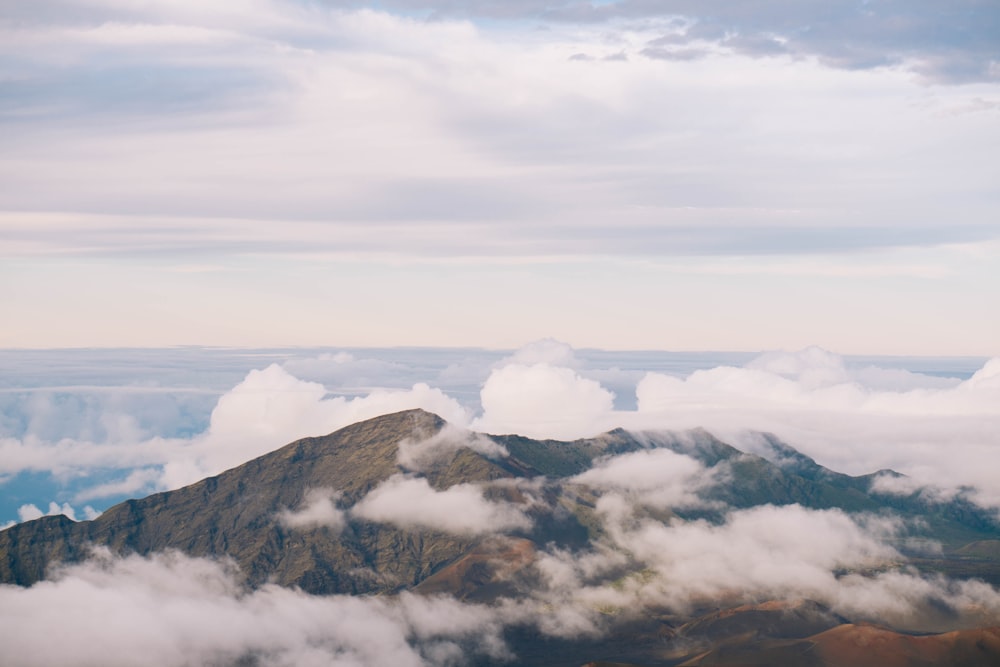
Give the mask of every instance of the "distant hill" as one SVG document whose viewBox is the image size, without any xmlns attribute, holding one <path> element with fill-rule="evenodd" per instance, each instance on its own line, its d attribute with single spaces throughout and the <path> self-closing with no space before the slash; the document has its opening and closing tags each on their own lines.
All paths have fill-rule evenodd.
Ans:
<svg viewBox="0 0 1000 667">
<path fill-rule="evenodd" d="M 593 505 L 600 493 L 570 478 L 589 470 L 600 457 L 663 448 L 692 457 L 710 469 L 725 465 L 725 480 L 702 490 L 706 503 L 696 506 L 664 509 L 661 517 L 720 521 L 726 508 L 797 504 L 808 508 L 877 513 L 889 510 L 911 521 L 898 546 L 902 550 L 933 538 L 944 544 L 944 553 L 919 556 L 912 561 L 925 571 L 1000 582 L 1000 528 L 991 515 L 963 500 L 932 502 L 917 494 L 904 497 L 872 493 L 871 476 L 853 477 L 830 471 L 772 436 L 765 436 L 775 454 L 772 460 L 742 452 L 701 430 L 682 433 L 632 433 L 618 429 L 595 438 L 568 442 L 534 440 L 515 435 L 488 436 L 490 443 L 504 447 L 505 456 L 479 448 L 445 446 L 418 465 L 400 463 L 400 443 L 468 437 L 451 431 L 439 417 L 417 409 L 363 421 L 326 436 L 302 439 L 228 471 L 184 488 L 118 504 L 93 521 L 74 522 L 63 516 L 48 516 L 0 531 L 0 582 L 27 586 L 43 579 L 54 563 L 81 561 L 95 544 L 115 552 L 147 554 L 173 549 L 195 557 L 231 557 L 253 588 L 271 582 L 317 594 L 385 594 L 408 590 L 481 602 L 516 596 L 528 582 L 519 580 L 541 548 L 579 549 L 600 536 Z M 514 629 L 509 636 L 522 664 L 578 665 L 602 656 L 639 664 L 884 664 L 917 665 L 919 655 L 938 655 L 957 664 L 1000 664 L 974 662 L 982 656 L 1000 657 L 996 631 L 916 638 L 850 624 L 815 602 L 803 601 L 730 606 L 721 601 L 680 617 L 651 614 L 608 622 L 612 633 L 601 639 L 568 642 Z M 513 525 L 503 539 L 467 532 L 373 521 L 354 511 L 360 501 L 389 479 L 423 480 L 437 491 L 467 484 L 493 482 L 487 495 L 522 507 L 531 524 Z M 309 504 L 317 490 L 326 490 L 325 507 L 343 520 L 290 523 L 286 518 Z M 860 663 L 851 646 L 869 635 L 895 657 Z M 502 481 L 536 481 L 545 503 L 528 504 L 515 484 Z"/>
</svg>

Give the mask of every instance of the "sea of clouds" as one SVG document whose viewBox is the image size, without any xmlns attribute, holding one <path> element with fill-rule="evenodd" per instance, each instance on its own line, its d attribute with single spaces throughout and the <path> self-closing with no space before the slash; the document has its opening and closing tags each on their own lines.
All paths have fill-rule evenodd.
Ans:
<svg viewBox="0 0 1000 667">
<path fill-rule="evenodd" d="M 636 358 L 576 349 L 545 339 L 512 353 L 473 351 L 427 352 L 423 362 L 379 359 L 359 351 L 285 357 L 276 352 L 221 363 L 212 383 L 199 387 L 195 370 L 162 386 L 125 371 L 98 392 L 93 384 L 56 387 L 38 374 L 5 392 L 5 434 L 0 442 L 0 469 L 5 487 L 41 474 L 57 484 L 51 501 L 19 506 L 20 521 L 58 512 L 79 520 L 97 515 L 99 502 L 182 486 L 247 461 L 299 437 L 326 433 L 359 420 L 414 407 L 442 415 L 452 425 L 430 439 L 403 439 L 399 448 L 400 471 L 348 508 L 336 488 L 307 489 L 301 504 L 274 517 L 289 530 L 341 529 L 358 520 L 498 540 L 528 529 L 551 508 L 543 480 L 500 481 L 433 489 L 420 474 L 424 466 L 465 446 L 492 458 L 506 453 L 500 444 L 478 433 L 517 433 L 537 438 L 582 439 L 618 427 L 641 431 L 704 428 L 745 450 L 774 458 L 775 451 L 758 431 L 771 432 L 823 464 L 848 473 L 869 473 L 889 466 L 910 476 L 878 479 L 882 492 L 962 493 L 987 507 L 1000 506 L 1000 476 L 991 464 L 1000 446 L 1000 359 L 987 360 L 963 373 L 919 372 L 847 358 L 819 349 L 747 355 L 737 364 L 680 356 L 644 371 Z M 726 481 L 726 463 L 708 467 L 679 451 L 652 449 L 602 459 L 565 484 L 598 494 L 593 513 L 602 537 L 581 552 L 545 547 L 532 559 L 532 592 L 518 600 L 485 605 L 406 594 L 382 598 L 318 597 L 270 585 L 251 591 L 233 564 L 171 553 L 122 557 L 97 549 L 88 561 L 59 568 L 31 589 L 0 585 L 0 662 L 22 664 L 135 664 L 153 653 L 162 665 L 215 664 L 254 654 L 265 665 L 448 665 L 476 656 L 512 660 L 503 632 L 524 625 L 554 637 L 597 637 L 607 628 L 610 610 L 662 608 L 684 612 L 709 599 L 811 598 L 852 619 L 875 619 L 914 629 L 935 629 L 937 622 L 970 625 L 1000 621 L 1000 592 L 981 582 L 929 577 L 910 569 L 894 545 L 904 526 L 895 519 L 792 506 L 737 509 L 715 506 L 723 521 L 661 519 L 667 509 L 703 506 L 702 492 Z M 164 425 L 196 391 L 210 405 L 197 432 L 181 436 Z M 241 377 L 228 390 L 218 387 L 227 375 Z M 490 487 L 506 485 L 516 494 L 490 494 Z M 60 642 L 49 641 L 52 627 L 62 628 Z M 188 430 L 199 418 L 179 418 Z M 149 414 L 128 414 L 137 403 Z M 62 426 L 44 425 L 46 414 Z"/>
<path fill-rule="evenodd" d="M 885 477 L 883 490 L 908 493 L 921 486 L 940 494 L 966 493 L 985 506 L 1000 506 L 1000 470 L 990 465 L 1000 445 L 1000 360 L 910 360 L 916 369 L 952 367 L 952 371 L 913 372 L 890 358 L 880 366 L 815 348 L 750 355 L 615 354 L 573 349 L 559 341 L 541 340 L 512 353 L 470 350 L 352 351 L 308 353 L 216 351 L 204 350 L 150 352 L 128 364 L 87 364 L 87 352 L 56 353 L 36 366 L 15 368 L 0 394 L 0 486 L 9 522 L 57 512 L 84 519 L 122 498 L 176 488 L 223 471 L 301 437 L 324 434 L 363 419 L 410 408 L 423 408 L 459 427 L 492 434 L 515 433 L 536 438 L 570 439 L 588 437 L 616 428 L 648 430 L 704 428 L 742 449 L 768 456 L 770 447 L 757 433 L 770 432 L 825 466 L 850 474 L 865 474 L 888 468 L 909 475 L 902 480 Z M 61 365 L 70 370 L 72 385 L 58 380 Z"/>
</svg>

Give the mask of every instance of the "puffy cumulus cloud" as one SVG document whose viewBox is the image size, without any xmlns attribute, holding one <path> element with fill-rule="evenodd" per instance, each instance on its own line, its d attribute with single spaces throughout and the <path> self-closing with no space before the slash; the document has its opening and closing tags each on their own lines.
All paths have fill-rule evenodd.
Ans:
<svg viewBox="0 0 1000 667">
<path fill-rule="evenodd" d="M 296 528 L 327 527 L 339 532 L 346 524 L 345 514 L 336 504 L 341 494 L 337 491 L 332 489 L 310 489 L 305 493 L 303 506 L 294 511 L 286 510 L 279 513 L 278 518 L 279 522 L 288 527 Z"/>
<path fill-rule="evenodd" d="M 714 476 L 693 458 L 667 449 L 654 449 L 623 454 L 598 461 L 592 468 L 572 478 L 572 481 L 597 488 L 632 493 L 642 504 L 663 508 L 688 506 L 701 504 L 696 492 L 715 483 Z"/>
<path fill-rule="evenodd" d="M 126 477 L 85 489 L 76 494 L 78 501 L 144 491 L 155 487 L 157 467 L 168 463 L 172 470 L 160 487 L 173 487 L 243 462 L 300 437 L 323 434 L 362 419 L 419 406 L 440 415 L 457 425 L 469 421 L 464 408 L 440 391 L 420 382 L 407 389 L 376 389 L 352 399 L 330 396 L 323 385 L 297 378 L 275 363 L 263 369 L 250 371 L 242 381 L 216 399 L 205 429 L 185 437 L 150 437 L 145 429 L 94 431 L 92 423 L 130 422 L 129 416 L 104 403 L 92 404 L 87 394 L 57 401 L 46 393 L 33 393 L 21 421 L 26 421 L 22 437 L 0 437 L 0 474 L 47 471 L 67 480 L 95 470 L 130 469 Z M 54 418 L 60 425 L 55 431 L 36 428 L 32 424 L 44 421 L 58 408 Z M 72 434 L 50 440 L 45 434 Z"/>
<path fill-rule="evenodd" d="M 467 410 L 440 390 L 420 382 L 407 389 L 376 389 L 357 397 L 330 396 L 323 384 L 298 379 L 276 363 L 261 369 L 251 370 L 238 385 L 221 395 L 211 413 L 207 429 L 187 437 L 146 437 L 142 431 L 108 440 L 86 440 L 86 432 L 52 442 L 31 433 L 20 438 L 0 437 L 0 475 L 16 475 L 23 472 L 48 472 L 79 489 L 72 495 L 77 502 L 177 488 L 228 469 L 302 437 L 322 435 L 362 420 L 407 409 L 422 408 L 439 415 L 453 425 L 467 425 L 470 419 Z M 118 470 L 125 472 L 122 477 L 88 486 L 85 481 L 91 475 Z M 465 446 L 488 448 L 484 440 L 464 438 Z"/>
<path fill-rule="evenodd" d="M 532 344 L 498 362 L 502 353 L 474 354 L 461 351 L 422 352 L 411 358 L 399 353 L 333 354 L 318 367 L 358 364 L 357 371 L 376 379 L 391 371 L 364 359 L 408 360 L 404 388 L 380 388 L 348 398 L 343 385 L 329 386 L 301 378 L 278 364 L 252 371 L 219 398 L 204 430 L 181 438 L 148 437 L 145 427 L 130 440 L 121 428 L 112 440 L 87 440 L 86 434 L 99 435 L 88 425 L 102 421 L 86 402 L 79 404 L 87 419 L 66 421 L 84 425 L 78 437 L 49 440 L 25 431 L 23 437 L 0 437 L 0 475 L 10 477 L 25 472 L 52 472 L 60 485 L 74 485 L 62 496 L 78 503 L 181 486 L 249 460 L 299 437 L 326 433 L 358 420 L 398 410 L 419 407 L 437 413 L 453 424 L 481 431 L 517 433 L 531 437 L 565 439 L 591 436 L 618 426 L 634 430 L 680 430 L 701 427 L 744 450 L 774 459 L 777 452 L 752 431 L 770 432 L 822 464 L 842 472 L 860 475 L 889 467 L 909 475 L 916 486 L 934 486 L 951 495 L 967 485 L 977 489 L 969 498 L 986 505 L 1000 505 L 1000 469 L 981 463 L 995 459 L 1000 441 L 1000 359 L 989 360 L 966 381 L 868 365 L 817 348 L 763 354 L 741 366 L 686 360 L 666 361 L 655 355 L 628 360 L 623 354 L 595 355 L 549 339 Z M 401 442 L 399 462 L 414 472 L 461 443 L 487 455 L 502 454 L 487 437 L 442 435 L 424 442 Z M 462 374 L 461 392 L 472 391 L 471 377 L 480 376 L 482 413 L 476 418 L 446 391 L 410 381 L 456 364 L 470 364 L 479 370 Z M 614 379 L 614 390 L 635 392 L 637 409 L 614 409 L 613 394 L 601 381 Z M 624 361 L 626 370 L 614 373 L 601 366 Z M 42 399 L 37 415 L 50 414 L 52 402 Z M 27 421 L 15 415 L 11 422 L 22 432 Z M 297 369 L 304 374 L 314 359 L 305 359 Z M 8 519 L 13 518 L 20 501 L 10 503 Z M 197 361 L 215 368 L 203 352 Z M 220 363 L 230 375 L 236 366 Z M 109 408 L 116 422 L 121 410 Z M 138 382 L 133 369 L 128 380 Z M 88 484 L 89 474 L 100 478 Z"/>
<path fill-rule="evenodd" d="M 771 432 L 827 467 L 851 474 L 867 474 L 887 467 L 908 474 L 921 485 L 955 489 L 971 485 L 978 490 L 969 497 L 984 505 L 1000 505 L 1000 471 L 979 463 L 996 456 L 1000 426 L 1000 360 L 990 360 L 966 381 L 849 362 L 839 355 L 814 347 L 795 352 L 771 352 L 760 355 L 742 366 L 718 366 L 695 370 L 683 377 L 653 371 L 644 374 L 635 386 L 636 410 L 614 409 L 612 393 L 593 378 L 600 373 L 539 362 L 527 366 L 512 357 L 494 369 L 481 390 L 482 415 L 471 424 L 477 431 L 514 433 L 539 438 L 569 439 L 592 436 L 617 426 L 635 430 L 682 430 L 703 427 L 741 448 L 773 459 L 776 451 L 753 432 Z M 546 340 L 524 358 L 546 358 L 571 363 L 563 345 Z"/>
<path fill-rule="evenodd" d="M 429 437 L 421 440 L 408 439 L 400 440 L 397 459 L 400 465 L 412 471 L 420 471 L 425 466 L 449 456 L 460 449 L 467 448 L 489 458 L 500 458 L 509 454 L 506 448 L 485 435 L 457 427 L 448 422 L 441 430 Z"/>
<path fill-rule="evenodd" d="M 528 365 L 512 363 L 493 371 L 481 389 L 482 414 L 472 425 L 478 430 L 494 433 L 513 433 L 538 438 L 572 439 L 593 436 L 614 426 L 612 417 L 614 396 L 596 381 L 582 377 L 571 369 L 543 363 Z"/>
<path fill-rule="evenodd" d="M 59 504 L 52 500 L 49 504 L 47 511 L 43 511 L 33 504 L 24 504 L 18 510 L 18 517 L 21 522 L 37 519 L 43 516 L 50 516 L 63 515 L 74 521 L 78 521 L 76 514 L 76 510 L 68 503 Z M 101 514 L 88 504 L 83 510 L 83 517 L 88 520 L 95 518 Z"/>
<path fill-rule="evenodd" d="M 263 439 L 269 440 L 280 434 L 297 431 L 303 433 L 323 433 L 326 426 L 329 415 L 316 409 L 328 392 L 322 384 L 299 380 L 275 363 L 261 370 L 251 370 L 244 380 L 220 398 L 212 413 L 208 436 Z"/>
<path fill-rule="evenodd" d="M 749 451 L 768 456 L 774 453 L 746 431 L 769 431 L 829 468 L 853 474 L 864 474 L 888 467 L 916 478 L 920 484 L 947 487 L 976 486 L 978 503 L 1000 505 L 1000 472 L 980 462 L 994 458 L 1000 448 L 1000 398 L 998 360 L 990 360 L 967 381 L 941 380 L 924 375 L 868 367 L 853 369 L 838 356 L 813 348 L 796 353 L 768 353 L 742 367 L 722 366 L 694 372 L 684 378 L 649 372 L 636 387 L 638 409 L 633 413 L 618 413 L 623 425 L 644 428 L 684 428 L 703 427 Z"/>
<path fill-rule="evenodd" d="M 48 665 L 114 665 L 155 664 L 160 667 L 200 664 L 229 664 L 244 659 L 260 665 L 328 665 L 339 667 L 366 665 L 400 665 L 406 667 L 451 664 L 461 655 L 501 658 L 508 654 L 501 635 L 505 624 L 518 621 L 518 610 L 464 604 L 447 598 L 426 598 L 406 594 L 392 598 L 314 596 L 270 585 L 249 593 L 241 586 L 238 571 L 227 563 L 187 557 L 175 552 L 148 557 L 115 558 L 99 551 L 92 560 L 57 571 L 53 578 L 28 588 L 0 585 L 0 662 L 28 667 Z M 60 627 L 60 642 L 51 641 L 52 627 Z"/>
<path fill-rule="evenodd" d="M 210 438 L 273 440 L 277 438 L 293 439 L 307 435 L 325 434 L 345 425 L 383 414 L 414 408 L 422 408 L 440 415 L 453 424 L 465 424 L 468 418 L 463 408 L 442 392 L 422 383 L 415 384 L 409 391 L 377 389 L 365 396 L 354 399 L 327 396 L 327 390 L 322 384 L 300 380 L 275 363 L 264 369 L 251 371 L 242 382 L 220 398 L 212 414 L 208 434 Z"/>
<path fill-rule="evenodd" d="M 971 391 L 982 389 L 994 391 L 1000 391 L 1000 358 L 992 358 L 966 382 L 961 385 Z"/>
<path fill-rule="evenodd" d="M 361 420 L 412 408 L 422 408 L 441 416 L 451 423 L 462 425 L 468 422 L 467 411 L 440 390 L 419 382 L 409 390 L 378 389 L 358 398 L 328 397 L 324 385 L 297 379 L 275 363 L 264 369 L 251 371 L 243 382 L 222 397 L 213 412 L 208 431 L 194 440 L 176 458 L 165 464 L 163 485 L 172 489 L 234 466 L 302 437 L 325 434 Z"/>
<path fill-rule="evenodd" d="M 634 526 L 611 523 L 614 539 L 660 573 L 671 585 L 667 593 L 689 596 L 714 596 L 728 590 L 776 593 L 783 595 L 809 594 L 830 583 L 837 569 L 874 567 L 898 558 L 895 551 L 883 543 L 883 539 L 894 534 L 894 525 L 863 526 L 839 510 L 812 510 L 792 505 L 779 507 L 765 506 L 732 512 L 723 525 L 715 525 L 702 521 L 680 522 L 669 525 L 647 521 Z M 612 517 L 618 516 L 614 509 L 598 506 Z"/>
<path fill-rule="evenodd" d="M 533 523 L 521 509 L 509 503 L 485 500 L 481 487 L 471 484 L 458 484 L 441 491 L 434 490 L 425 479 L 397 474 L 380 484 L 352 507 L 351 515 L 372 521 L 390 523 L 404 528 L 419 527 L 462 535 L 479 535 L 519 529 L 529 529 Z"/>
</svg>

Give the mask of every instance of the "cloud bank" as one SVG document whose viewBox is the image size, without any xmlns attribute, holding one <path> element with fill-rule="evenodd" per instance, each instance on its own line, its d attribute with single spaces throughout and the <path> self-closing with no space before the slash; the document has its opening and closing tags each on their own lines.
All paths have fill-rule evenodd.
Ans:
<svg viewBox="0 0 1000 667">
<path fill-rule="evenodd" d="M 912 488 L 937 487 L 936 494 L 953 495 L 973 486 L 972 498 L 985 505 L 1000 506 L 1000 479 L 993 467 L 981 464 L 996 457 L 1000 427 L 999 361 L 988 360 L 964 380 L 852 360 L 817 348 L 761 354 L 738 364 L 662 367 L 642 356 L 625 367 L 619 357 L 590 355 L 554 341 L 542 341 L 512 355 L 442 355 L 439 363 L 366 360 L 361 366 L 383 385 L 362 390 L 343 375 L 329 375 L 346 385 L 317 382 L 333 364 L 356 363 L 348 358 L 299 357 L 291 367 L 314 380 L 304 380 L 277 363 L 246 373 L 244 379 L 219 397 L 203 431 L 184 437 L 147 436 L 145 431 L 96 434 L 85 425 L 100 416 L 65 420 L 80 429 L 60 428 L 58 439 L 47 439 L 45 428 L 25 431 L 15 417 L 6 433 L 0 433 L 0 475 L 15 481 L 26 475 L 49 475 L 50 490 L 13 504 L 8 521 L 21 505 L 88 504 L 98 509 L 109 499 L 178 487 L 239 464 L 301 437 L 324 434 L 359 420 L 404 409 L 422 408 L 440 415 L 456 427 L 426 441 L 400 443 L 399 464 L 413 473 L 462 446 L 494 458 L 505 453 L 496 443 L 473 432 L 514 433 L 539 438 L 569 439 L 593 436 L 620 426 L 634 431 L 702 428 L 746 451 L 774 458 L 773 448 L 753 432 L 769 432 L 830 468 L 851 474 L 865 474 L 888 468 L 910 475 Z M 448 392 L 416 380 L 421 370 L 450 388 Z M 396 366 L 405 366 L 401 381 L 390 380 Z M 128 414 L 110 406 L 106 408 L 115 419 Z M 619 400 L 624 392 L 634 394 L 634 402 Z M 8 414 L 17 415 L 21 402 L 13 403 Z M 469 396 L 478 383 L 479 402 Z"/>
<path fill-rule="evenodd" d="M 405 594 L 394 598 L 322 597 L 269 585 L 251 592 L 241 586 L 238 571 L 229 565 L 170 552 L 146 559 L 135 556 L 119 559 L 99 550 L 90 561 L 60 570 L 55 576 L 28 589 L 0 585 L 0 661 L 10 665 L 147 665 L 152 655 L 161 666 L 224 663 L 250 658 L 263 665 L 333 665 L 339 667 L 392 664 L 413 667 L 450 664 L 465 653 L 502 657 L 506 649 L 501 637 L 505 612 L 443 598 L 426 598 Z M 52 627 L 60 627 L 60 641 L 51 641 Z"/>
<path fill-rule="evenodd" d="M 703 493 L 725 479 L 725 464 L 707 469 L 692 458 L 665 448 L 601 458 L 567 483 L 592 499 L 596 541 L 578 551 L 540 545 L 530 565 L 503 574 L 526 598 L 486 606 L 404 594 L 379 598 L 313 597 L 268 585 L 247 591 L 233 565 L 172 554 L 119 558 L 98 550 L 88 562 L 66 567 L 32 588 L 0 587 L 0 661 L 22 664 L 133 664 L 155 651 L 165 665 L 201 664 L 253 657 L 265 665 L 362 664 L 447 665 L 478 657 L 513 659 L 502 637 L 509 628 L 530 626 L 545 635 L 566 638 L 601 636 L 615 617 L 650 610 L 690 611 L 710 600 L 740 602 L 809 597 L 854 620 L 876 620 L 915 630 L 1000 622 L 1000 592 L 984 583 L 920 575 L 894 547 L 906 527 L 894 519 L 791 506 L 731 510 L 716 506 L 720 521 L 682 520 L 665 509 L 701 506 Z M 983 481 L 977 499 L 985 503 L 998 488 L 975 454 L 996 451 L 998 364 L 992 359 L 964 380 L 859 364 L 819 349 L 759 355 L 742 365 L 726 365 L 674 375 L 661 371 L 635 375 L 636 409 L 619 409 L 596 375 L 619 377 L 606 363 L 594 368 L 582 353 L 548 342 L 488 363 L 479 414 L 430 386 L 378 391 L 359 398 L 331 397 L 330 386 L 303 380 L 277 365 L 254 371 L 220 399 L 206 432 L 187 439 L 153 439 L 132 444 L 145 461 L 133 481 L 182 461 L 199 470 L 252 456 L 316 429 L 333 429 L 340 419 L 409 407 L 443 406 L 460 425 L 503 424 L 515 433 L 531 427 L 539 437 L 582 436 L 617 424 L 636 429 L 700 426 L 733 436 L 735 444 L 775 459 L 777 450 L 744 429 L 765 427 L 822 461 L 852 456 L 859 468 L 894 459 L 914 478 L 878 477 L 885 492 L 909 493 L 931 480 Z M 531 530 L 542 515 L 566 510 L 534 500 L 546 483 L 542 479 L 517 502 L 495 500 L 485 485 L 461 484 L 437 491 L 420 471 L 465 447 L 491 458 L 506 454 L 493 440 L 455 425 L 428 439 L 399 442 L 398 462 L 408 471 L 391 476 L 351 507 L 342 507 L 336 489 L 315 489 L 275 518 L 289 530 L 345 529 L 351 521 L 375 521 L 407 529 L 436 530 L 471 538 Z M 126 453 L 125 443 L 46 443 L 16 443 L 24 457 L 66 452 L 63 470 L 109 464 L 102 447 Z M 45 627 L 67 627 L 63 642 L 50 642 Z M 920 477 L 921 465 L 934 466 L 934 475 Z M 52 512 L 73 509 L 53 502 Z"/>
</svg>

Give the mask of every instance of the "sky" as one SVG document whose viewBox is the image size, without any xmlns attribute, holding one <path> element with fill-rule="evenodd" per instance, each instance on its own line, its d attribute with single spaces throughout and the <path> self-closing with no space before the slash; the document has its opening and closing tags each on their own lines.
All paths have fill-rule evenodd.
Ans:
<svg viewBox="0 0 1000 667">
<path fill-rule="evenodd" d="M 534 515 L 478 484 L 435 490 L 419 475 L 424 461 L 464 446 L 495 456 L 497 444 L 475 432 L 572 440 L 619 427 L 683 440 L 699 427 L 749 453 L 778 458 L 767 432 L 833 470 L 859 476 L 890 467 L 907 477 L 877 476 L 873 491 L 969 501 L 1000 512 L 1000 380 L 1000 5 L 978 1 L 878 0 L 803 2 L 469 0 L 465 2 L 270 0 L 0 0 L 0 528 L 52 513 L 86 521 L 124 499 L 178 488 L 303 438 L 396 410 L 423 407 L 452 424 L 445 440 L 399 443 L 400 472 L 347 508 L 335 488 L 305 489 L 301 504 L 273 518 L 290 530 L 339 530 L 358 520 L 504 541 Z M 575 481 L 601 491 L 594 511 L 606 537 L 581 553 L 542 549 L 535 556 L 538 590 L 525 600 L 488 607 L 439 598 L 314 596 L 272 586 L 248 592 L 231 563 L 168 554 L 117 556 L 100 550 L 27 589 L 0 585 L 0 662 L 23 664 L 134 664 L 155 653 L 163 665 L 212 664 L 255 652 L 266 665 L 453 664 L 463 655 L 505 656 L 504 629 L 530 625 L 546 636 L 575 637 L 600 633 L 600 608 L 683 607 L 703 596 L 808 597 L 852 618 L 905 622 L 935 607 L 1000 619 L 1000 592 L 989 586 L 878 568 L 900 562 L 893 520 L 797 507 L 726 508 L 721 522 L 649 522 L 643 513 L 693 504 L 727 473 L 679 454 L 653 450 L 599 461 Z M 544 514 L 544 479 L 517 490 Z M 620 579 L 624 552 L 644 575 Z"/>
<path fill-rule="evenodd" d="M 28 3 L 0 3 L 0 348 L 212 346 L 465 346 L 510 350 L 549 336 L 579 348 L 618 350 L 799 350 L 814 345 L 843 354 L 1000 355 L 1000 157 L 1000 8 L 981 2 L 578 2 L 412 2 L 40 0 Z"/>
</svg>

